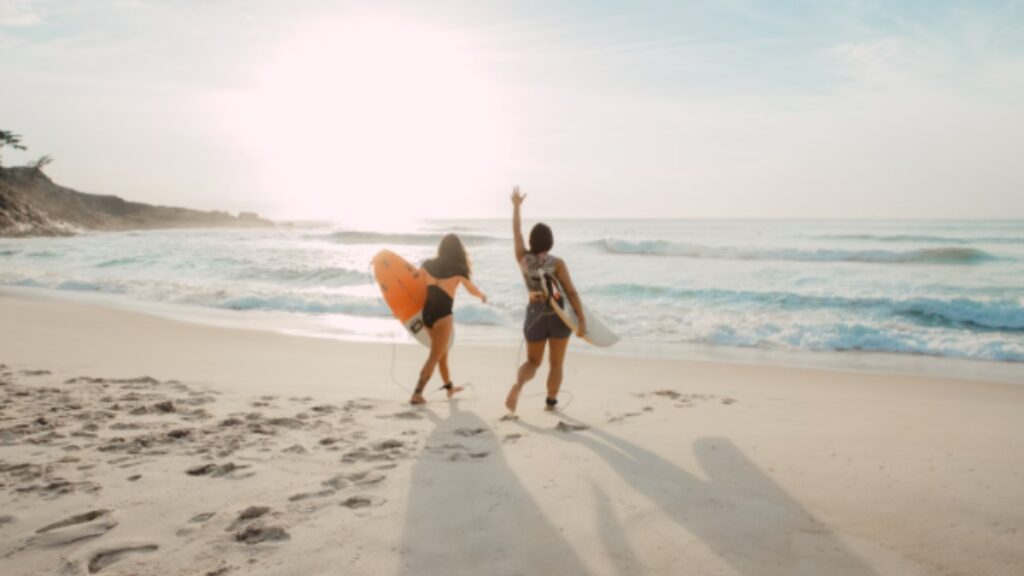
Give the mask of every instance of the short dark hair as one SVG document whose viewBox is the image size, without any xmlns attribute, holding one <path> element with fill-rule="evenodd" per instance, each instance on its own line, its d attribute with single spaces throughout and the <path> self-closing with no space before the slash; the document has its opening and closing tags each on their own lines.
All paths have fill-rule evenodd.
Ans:
<svg viewBox="0 0 1024 576">
<path fill-rule="evenodd" d="M 529 238 L 529 252 L 535 255 L 547 252 L 553 247 L 554 240 L 552 231 L 550 227 L 543 223 L 537 223 L 531 230 Z"/>
</svg>

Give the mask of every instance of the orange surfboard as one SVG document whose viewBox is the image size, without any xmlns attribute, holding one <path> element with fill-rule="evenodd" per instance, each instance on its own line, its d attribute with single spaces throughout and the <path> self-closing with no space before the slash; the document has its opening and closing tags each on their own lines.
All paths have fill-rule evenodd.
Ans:
<svg viewBox="0 0 1024 576">
<path fill-rule="evenodd" d="M 417 341 L 426 346 L 430 347 L 430 337 L 423 323 L 422 314 L 427 295 L 427 285 L 426 278 L 418 268 L 390 250 L 382 250 L 375 255 L 372 261 L 374 275 L 384 299 L 394 315 Z M 447 346 L 452 346 L 454 339 L 454 330 Z"/>
</svg>

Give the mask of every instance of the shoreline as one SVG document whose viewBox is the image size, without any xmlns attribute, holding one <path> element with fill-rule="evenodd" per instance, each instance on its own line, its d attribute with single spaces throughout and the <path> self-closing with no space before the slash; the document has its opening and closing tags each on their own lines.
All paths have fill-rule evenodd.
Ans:
<svg viewBox="0 0 1024 576">
<path fill-rule="evenodd" d="M 1024 384 L 1024 363 L 870 351 L 833 351 L 777 350 L 699 344 L 622 341 L 612 348 L 595 348 L 573 339 L 572 352 L 590 356 L 643 360 L 662 360 L 731 365 L 735 364 L 870 374 L 950 378 L 977 381 Z M 9 298 L 73 303 L 135 313 L 193 325 L 261 332 L 361 344 L 407 346 L 415 343 L 389 318 L 350 317 L 358 321 L 371 322 L 390 331 L 390 335 L 373 336 L 354 333 L 328 332 L 325 327 L 329 319 L 320 316 L 268 311 L 238 311 L 186 305 L 125 299 L 115 295 L 32 287 L 0 286 L 0 298 Z M 459 341 L 459 347 L 506 348 L 520 346 L 521 341 L 504 335 L 497 338 L 492 336 Z M 458 325 L 458 331 L 476 332 L 479 327 Z"/>
<path fill-rule="evenodd" d="M 457 401 L 447 402 L 433 389 L 424 408 L 410 408 L 403 384 L 413 379 L 426 352 L 418 345 L 390 346 L 205 326 L 73 302 L 0 295 L 0 532 L 0 556 L 14 573 L 99 573 L 176 574 L 266 574 L 325 573 L 343 566 L 352 574 L 495 573 L 623 574 L 734 573 L 746 576 L 841 575 L 1015 574 L 1024 563 L 1021 479 L 1024 475 L 1024 387 L 1015 384 L 781 367 L 569 354 L 561 413 L 543 412 L 543 370 L 525 390 L 517 421 L 504 421 L 502 403 L 513 371 L 511 346 L 458 346 L 452 353 L 455 381 L 472 385 Z"/>
</svg>

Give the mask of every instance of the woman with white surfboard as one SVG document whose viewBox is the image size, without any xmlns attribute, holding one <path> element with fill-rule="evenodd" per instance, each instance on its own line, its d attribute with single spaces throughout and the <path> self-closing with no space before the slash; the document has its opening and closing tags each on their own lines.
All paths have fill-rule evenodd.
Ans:
<svg viewBox="0 0 1024 576">
<path fill-rule="evenodd" d="M 470 280 L 471 266 L 464 247 L 458 236 L 454 234 L 446 234 L 439 244 L 437 256 L 424 262 L 420 269 L 427 281 L 427 296 L 422 312 L 422 322 L 430 338 L 430 352 L 422 368 L 416 388 L 410 400 L 413 405 L 426 403 L 423 392 L 435 369 L 439 368 L 448 398 L 464 388 L 452 385 L 448 363 L 448 348 L 453 326 L 452 314 L 455 294 L 460 285 L 465 287 L 469 293 L 479 298 L 486 303 L 486 295 Z"/>
<path fill-rule="evenodd" d="M 529 249 L 525 244 L 521 230 L 520 206 L 527 196 L 520 193 L 518 186 L 512 192 L 514 245 L 515 256 L 521 270 L 529 292 L 529 298 L 524 325 L 524 333 L 527 349 L 527 360 L 518 369 L 517 380 L 509 392 L 506 401 L 506 406 L 511 413 L 515 412 L 522 387 L 534 377 L 544 358 L 545 348 L 549 349 L 549 372 L 547 382 L 546 410 L 555 410 L 559 391 L 562 381 L 564 360 L 572 329 L 555 310 L 555 306 L 564 306 L 563 298 L 567 298 L 575 313 L 576 333 L 581 339 L 587 333 L 586 314 L 573 284 L 565 261 L 548 253 L 554 244 L 551 228 L 539 222 L 531 229 Z"/>
</svg>

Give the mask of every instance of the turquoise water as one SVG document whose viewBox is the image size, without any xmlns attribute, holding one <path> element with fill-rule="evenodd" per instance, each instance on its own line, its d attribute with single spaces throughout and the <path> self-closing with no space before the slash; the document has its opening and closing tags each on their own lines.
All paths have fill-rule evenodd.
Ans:
<svg viewBox="0 0 1024 576">
<path fill-rule="evenodd" d="M 693 344 L 713 347 L 800 351 L 867 351 L 1024 363 L 1024 222 L 690 221 L 551 221 L 556 237 L 555 253 L 565 258 L 585 301 L 631 344 Z M 179 310 L 220 309 L 232 314 L 303 320 L 304 330 L 366 339 L 394 337 L 397 331 L 368 276 L 371 256 L 385 246 L 416 262 L 431 256 L 443 232 L 454 231 L 462 236 L 474 263 L 476 281 L 491 296 L 487 306 L 463 294 L 456 303 L 460 339 L 515 341 L 520 331 L 525 293 L 512 253 L 509 221 L 469 220 L 452 222 L 427 222 L 402 231 L 344 229 L 334 224 L 300 224 L 260 230 L 185 230 L 87 234 L 72 238 L 0 239 L 0 284 L 75 292 L 98 292 L 140 307 L 172 304 Z"/>
</svg>

